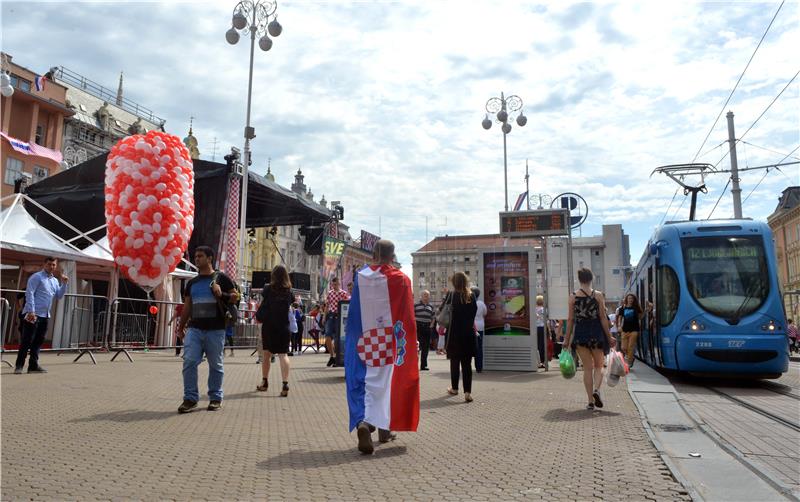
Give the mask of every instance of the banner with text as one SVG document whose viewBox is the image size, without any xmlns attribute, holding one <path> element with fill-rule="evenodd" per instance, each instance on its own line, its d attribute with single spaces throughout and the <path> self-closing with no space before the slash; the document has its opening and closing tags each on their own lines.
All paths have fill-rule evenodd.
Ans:
<svg viewBox="0 0 800 502">
<path fill-rule="evenodd" d="M 323 291 L 326 287 L 331 278 L 335 276 L 342 256 L 344 253 L 346 242 L 326 236 L 324 242 L 323 252 L 324 256 L 323 269 L 321 278 L 323 282 Z"/>
</svg>

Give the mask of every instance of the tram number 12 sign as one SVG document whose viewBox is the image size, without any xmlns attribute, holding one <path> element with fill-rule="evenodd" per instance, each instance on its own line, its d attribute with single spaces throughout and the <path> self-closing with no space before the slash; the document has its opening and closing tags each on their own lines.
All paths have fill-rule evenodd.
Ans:
<svg viewBox="0 0 800 502">
<path fill-rule="evenodd" d="M 500 212 L 500 234 L 504 236 L 522 236 L 529 237 L 555 235 L 565 235 L 569 233 L 569 214 L 567 209 L 546 209 L 540 210 L 505 212 Z"/>
</svg>

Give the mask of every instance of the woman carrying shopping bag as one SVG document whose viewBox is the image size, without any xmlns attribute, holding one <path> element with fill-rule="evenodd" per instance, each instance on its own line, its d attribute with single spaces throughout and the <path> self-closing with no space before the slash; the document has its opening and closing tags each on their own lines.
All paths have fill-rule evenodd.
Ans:
<svg viewBox="0 0 800 502">
<path fill-rule="evenodd" d="M 566 338 L 564 346 L 576 349 L 584 369 L 583 380 L 586 393 L 588 397 L 587 409 L 592 410 L 603 407 L 603 402 L 599 390 L 602 383 L 604 358 L 615 342 L 610 333 L 610 328 L 605 306 L 604 294 L 591 288 L 593 273 L 587 268 L 580 268 L 577 273 L 581 288 L 570 296 L 569 303 Z"/>
</svg>

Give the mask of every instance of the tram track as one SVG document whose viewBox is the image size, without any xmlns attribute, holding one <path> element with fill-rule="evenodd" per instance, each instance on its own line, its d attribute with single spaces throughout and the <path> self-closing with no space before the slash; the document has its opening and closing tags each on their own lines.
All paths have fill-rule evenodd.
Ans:
<svg viewBox="0 0 800 502">
<path fill-rule="evenodd" d="M 800 421 L 790 419 L 772 412 L 759 405 L 754 403 L 743 396 L 736 396 L 724 391 L 718 387 L 704 385 L 701 386 L 721 396 L 769 419 L 775 422 L 779 423 L 800 433 Z M 761 389 L 792 398 L 800 400 L 800 397 L 787 392 L 780 391 L 766 387 L 759 387 Z"/>
</svg>

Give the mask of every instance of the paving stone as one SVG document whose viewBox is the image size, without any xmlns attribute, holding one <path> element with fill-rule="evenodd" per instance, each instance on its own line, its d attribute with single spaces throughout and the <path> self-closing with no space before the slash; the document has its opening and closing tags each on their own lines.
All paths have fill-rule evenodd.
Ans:
<svg viewBox="0 0 800 502">
<path fill-rule="evenodd" d="M 586 412 L 581 379 L 564 380 L 557 371 L 533 373 L 486 372 L 474 375 L 472 404 L 444 394 L 449 383 L 448 362 L 440 356 L 431 356 L 431 371 L 421 374 L 421 419 L 418 433 L 399 433 L 396 442 L 376 446 L 376 454 L 368 457 L 358 454 L 355 435 L 348 432 L 343 369 L 325 367 L 326 356 L 306 354 L 292 359 L 290 398 L 278 398 L 280 377 L 275 364 L 268 393 L 255 392 L 261 373 L 253 358 L 237 357 L 225 361 L 225 397 L 222 411 L 206 412 L 207 397 L 201 400 L 199 410 L 182 416 L 176 413 L 182 395 L 181 360 L 167 353 L 134 353 L 135 362 L 109 361 L 110 357 L 99 353 L 97 366 L 46 353 L 42 358 L 48 375 L 14 375 L 4 367 L 0 380 L 2 395 L 2 500 L 98 500 L 429 500 L 690 500 L 685 490 L 669 474 L 642 427 L 641 419 L 623 384 L 605 391 L 606 412 Z M 200 365 L 200 393 L 205 391 L 207 365 Z M 591 451 L 592 460 L 583 460 L 582 451 Z M 621 486 L 647 489 L 624 490 Z"/>
</svg>

